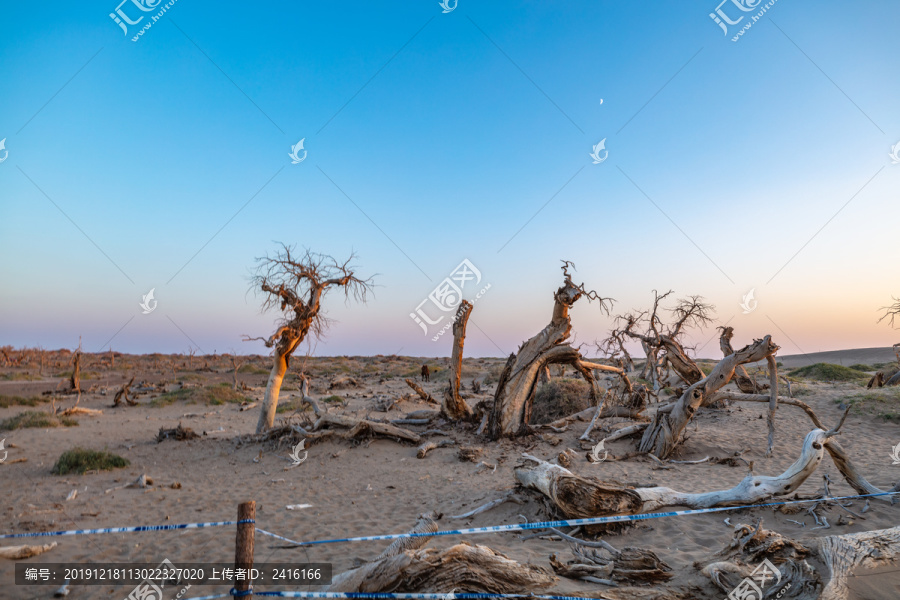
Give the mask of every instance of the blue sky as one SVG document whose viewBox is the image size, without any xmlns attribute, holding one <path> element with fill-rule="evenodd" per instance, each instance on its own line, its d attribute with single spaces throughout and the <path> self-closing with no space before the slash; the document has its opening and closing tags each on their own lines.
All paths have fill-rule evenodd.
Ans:
<svg viewBox="0 0 900 600">
<path fill-rule="evenodd" d="M 315 353 L 449 355 L 449 335 L 433 342 L 408 315 L 463 258 L 477 266 L 490 289 L 475 305 L 466 354 L 504 356 L 547 323 L 562 258 L 576 262 L 578 279 L 615 301 L 614 313 L 648 305 L 653 288 L 703 296 L 716 305 L 719 322 L 735 326 L 739 344 L 771 332 L 784 354 L 895 343 L 896 332 L 876 323 L 878 308 L 900 293 L 896 272 L 899 169 L 888 155 L 900 138 L 900 71 L 896 58 L 897 3 L 778 1 L 735 43 L 708 17 L 718 3 L 538 2 L 460 3 L 446 15 L 437 2 L 238 3 L 179 0 L 134 43 L 130 38 L 151 18 L 128 0 L 121 8 L 132 20 L 147 15 L 125 35 L 109 16 L 117 2 L 86 2 L 40 8 L 0 1 L 0 136 L 9 154 L 0 165 L 0 344 L 72 348 L 82 335 L 86 350 L 158 351 L 263 352 L 262 344 L 241 342 L 241 335 L 269 335 L 276 314 L 262 314 L 246 280 L 255 258 L 285 242 L 343 258 L 355 250 L 361 275 L 375 275 L 376 295 L 366 306 L 347 306 L 338 295 L 327 300 L 328 315 L 337 322 Z M 612 321 L 583 301 L 572 312 L 578 343 L 602 337 Z M 144 316 L 138 302 L 153 287 L 159 308 Z M 588 153 L 604 137 L 609 158 L 595 165 Z M 304 137 L 307 160 L 291 165 L 290 148 Z M 739 302 L 753 288 L 759 308 L 744 315 Z M 729 1 L 721 8 L 733 19 L 751 17 Z M 692 335 L 699 347 L 715 334 L 712 329 Z M 699 353 L 717 355 L 715 342 Z"/>
</svg>

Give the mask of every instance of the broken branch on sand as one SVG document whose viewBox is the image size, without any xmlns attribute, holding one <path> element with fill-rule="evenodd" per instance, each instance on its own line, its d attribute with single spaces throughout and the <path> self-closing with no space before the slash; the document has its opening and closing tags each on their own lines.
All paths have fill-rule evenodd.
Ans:
<svg viewBox="0 0 900 600">
<path fill-rule="evenodd" d="M 424 391 L 416 382 L 409 378 L 405 378 L 405 383 L 414 390 L 419 397 L 423 400 L 430 403 L 439 404 L 432 396 Z"/>
<path fill-rule="evenodd" d="M 326 426 L 335 426 L 349 428 L 350 430 L 344 437 L 352 438 L 369 433 L 386 437 L 400 439 L 417 444 L 422 442 L 421 436 L 408 430 L 390 424 L 377 422 L 340 415 L 325 413 L 318 419 L 313 427 L 313 431 L 317 431 Z"/>
<path fill-rule="evenodd" d="M 56 547 L 58 542 L 41 545 L 24 545 L 0 547 L 0 558 L 14 560 L 25 559 L 40 555 Z"/>
<path fill-rule="evenodd" d="M 449 439 L 444 439 L 439 442 L 429 441 L 425 442 L 417 449 L 417 453 L 416 455 L 418 459 L 424 459 L 431 450 L 443 447 L 455 445 L 456 441 Z"/>
</svg>

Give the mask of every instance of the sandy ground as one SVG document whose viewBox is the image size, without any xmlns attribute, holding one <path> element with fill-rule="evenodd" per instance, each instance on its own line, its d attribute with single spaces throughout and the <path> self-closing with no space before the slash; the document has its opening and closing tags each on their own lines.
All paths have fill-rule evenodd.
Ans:
<svg viewBox="0 0 900 600">
<path fill-rule="evenodd" d="M 731 488 L 745 476 L 748 468 L 706 463 L 660 469 L 645 458 L 590 464 L 578 439 L 587 424 L 578 422 L 563 433 L 494 444 L 446 425 L 442 426 L 459 445 L 484 447 L 484 461 L 498 465 L 494 472 L 459 460 L 456 447 L 438 448 L 419 461 L 415 447 L 381 439 L 364 442 L 326 441 L 311 446 L 306 462 L 288 471 L 288 450 L 274 452 L 257 445 L 237 446 L 238 437 L 254 431 L 259 410 L 241 411 L 236 403 L 208 406 L 180 402 L 155 408 L 147 404 L 157 393 L 141 395 L 138 406 L 111 407 L 111 396 L 97 393 L 104 386 L 113 392 L 126 378 L 125 372 L 108 371 L 83 385 L 96 384 L 95 393 L 83 394 L 80 406 L 104 410 L 102 416 L 77 418 L 80 426 L 0 431 L 10 454 L 0 469 L 2 533 L 233 520 L 240 501 L 257 501 L 257 526 L 299 541 L 408 531 L 420 513 L 436 510 L 446 516 L 438 523 L 442 529 L 515 523 L 549 518 L 536 494 L 525 505 L 507 503 L 470 519 L 451 520 L 514 487 L 513 469 L 523 451 L 550 460 L 567 447 L 579 451 L 571 471 L 631 485 L 665 485 L 689 493 Z M 709 557 L 730 542 L 732 529 L 722 519 L 749 524 L 762 516 L 765 526 L 802 541 L 819 536 L 887 528 L 900 524 L 900 506 L 873 500 L 864 521 L 845 515 L 852 524 L 835 525 L 841 514 L 836 507 L 825 513 L 833 528 L 813 530 L 814 519 L 805 513 L 786 515 L 766 507 L 732 513 L 663 518 L 642 523 L 608 539 L 614 546 L 651 548 L 686 581 L 700 581 L 692 564 Z M 766 424 L 763 404 L 741 403 L 723 410 L 701 410 L 689 428 L 689 437 L 676 458 L 686 460 L 730 456 L 741 450 L 757 475 L 782 473 L 798 456 L 803 437 L 814 427 L 799 409 L 781 407 L 777 418 L 776 457 L 765 459 Z M 234 526 L 215 529 L 58 537 L 56 549 L 26 561 L 30 566 L 48 562 L 145 563 L 230 562 L 234 556 Z M 862 414 L 850 414 L 840 440 L 870 482 L 887 490 L 900 476 L 900 466 L 891 465 L 890 448 L 900 442 L 900 426 Z M 328 392 L 326 376 L 314 377 L 313 396 L 342 395 L 348 405 L 331 405 L 329 410 L 375 418 L 397 418 L 414 410 L 434 407 L 418 400 L 403 400 L 388 414 L 373 412 L 374 397 L 400 396 L 410 392 L 401 377 L 386 378 L 384 370 L 367 373 L 351 372 L 361 386 Z M 279 549 L 280 541 L 256 535 L 256 562 L 331 562 L 338 573 L 380 553 L 389 542 L 331 544 L 305 549 Z M 572 559 L 567 543 L 513 533 L 466 536 L 465 541 L 487 545 L 517 560 L 549 568 L 548 555 L 556 553 L 564 560 Z M 113 471 L 61 476 L 50 474 L 54 463 L 63 451 L 76 446 L 109 450 L 130 460 L 131 466 Z M 851 583 L 857 600 L 900 598 L 900 565 L 854 578 Z M 861 390 L 859 384 L 810 385 L 804 398 L 825 423 L 837 423 L 841 413 L 836 400 Z M 54 588 L 13 586 L 13 561 L 0 560 L 0 598 L 50 598 Z M 827 456 L 818 470 L 798 491 L 803 495 L 820 494 L 824 473 L 830 476 L 835 495 L 854 495 Z M 30 396 L 56 388 L 59 378 L 46 377 L 38 381 L 0 381 L 0 394 Z M 75 587 L 68 598 L 125 598 L 133 586 Z M 156 431 L 182 424 L 204 434 L 199 440 L 155 442 Z M 598 594 L 605 586 L 562 579 L 550 593 Z M 260 399 L 266 376 L 260 372 L 239 376 L 253 388 L 243 394 Z M 153 488 L 104 491 L 133 480 L 144 473 L 155 481 Z M 231 381 L 231 373 L 207 372 L 185 378 L 204 383 Z M 634 451 L 635 440 L 624 439 L 607 445 L 614 456 Z M 503 363 L 498 358 L 472 362 L 472 368 L 482 376 Z M 137 376 L 149 381 L 172 380 L 172 373 L 148 368 Z M 26 410 L 48 410 L 46 403 L 35 408 L 19 406 L 0 408 L 0 420 Z M 222 587 L 193 587 L 184 598 L 225 591 Z M 423 386 L 436 396 L 445 382 L 439 375 Z M 445 547 L 464 538 L 433 538 L 430 547 Z M 481 396 L 470 395 L 470 401 L 490 397 L 490 384 Z M 312 504 L 304 510 L 286 510 L 293 504 Z M 604 426 L 619 426 L 625 419 L 609 419 Z M 802 528 L 788 521 L 789 517 L 807 524 Z M 284 402 L 297 392 L 283 391 Z M 76 489 L 76 499 L 65 500 Z"/>
</svg>

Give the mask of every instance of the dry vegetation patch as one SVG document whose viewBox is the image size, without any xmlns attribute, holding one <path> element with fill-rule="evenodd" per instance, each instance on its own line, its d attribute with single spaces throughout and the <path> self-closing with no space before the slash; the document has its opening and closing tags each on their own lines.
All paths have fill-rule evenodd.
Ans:
<svg viewBox="0 0 900 600">
<path fill-rule="evenodd" d="M 25 411 L 19 414 L 0 421 L 0 430 L 14 430 L 22 428 L 49 428 L 61 426 L 69 427 L 78 425 L 77 421 L 69 417 L 63 416 L 58 417 L 49 413 L 41 411 Z"/>
</svg>

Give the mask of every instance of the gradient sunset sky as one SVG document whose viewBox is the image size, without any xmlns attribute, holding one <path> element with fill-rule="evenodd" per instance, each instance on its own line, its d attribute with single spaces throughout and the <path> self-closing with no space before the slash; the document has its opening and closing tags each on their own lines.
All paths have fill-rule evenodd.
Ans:
<svg viewBox="0 0 900 600">
<path fill-rule="evenodd" d="M 466 348 L 467 356 L 506 356 L 548 322 L 563 258 L 576 263 L 575 279 L 615 300 L 613 314 L 648 306 L 654 289 L 701 295 L 717 306 L 717 323 L 736 327 L 736 346 L 770 333 L 784 354 L 887 345 L 900 341 L 900 332 L 877 322 L 879 308 L 899 294 L 900 167 L 889 155 L 900 139 L 900 68 L 897 33 L 900 3 L 778 0 L 734 43 L 733 37 L 766 3 L 729 1 L 719 7 L 733 22 L 726 34 L 710 17 L 719 2 L 460 2 L 446 14 L 437 1 L 243 3 L 177 0 L 134 42 L 133 38 L 167 3 L 115 1 L 40 4 L 0 2 L 0 160 L 0 345 L 74 348 L 82 335 L 85 351 L 170 352 L 266 352 L 261 342 L 243 343 L 240 335 L 268 336 L 277 315 L 259 313 L 260 299 L 247 289 L 254 260 L 282 242 L 343 258 L 356 251 L 359 275 L 375 277 L 376 293 L 366 306 L 346 305 L 338 293 L 326 299 L 327 316 L 337 321 L 314 353 L 448 356 L 451 335 L 424 334 L 409 315 L 466 258 L 483 278 L 463 288 L 466 297 L 491 284 L 474 306 Z M 572 310 L 576 344 L 603 337 L 613 321 L 584 300 Z M 719 356 L 714 327 L 690 334 L 701 356 Z M 125 33 L 109 16 L 117 7 L 134 22 Z M 153 287 L 157 309 L 142 315 L 141 299 Z M 292 165 L 291 148 L 303 138 L 306 160 Z M 594 165 L 591 148 L 605 138 L 604 161 Z M 756 309 L 745 315 L 740 302 L 752 288 Z"/>
</svg>

